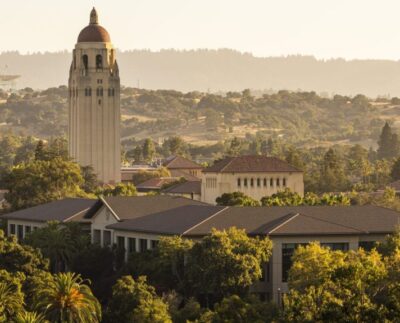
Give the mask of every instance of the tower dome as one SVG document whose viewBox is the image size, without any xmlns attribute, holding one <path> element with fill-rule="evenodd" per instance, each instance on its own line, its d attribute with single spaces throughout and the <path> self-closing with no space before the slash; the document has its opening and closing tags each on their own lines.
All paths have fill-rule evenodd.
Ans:
<svg viewBox="0 0 400 323">
<path fill-rule="evenodd" d="M 90 21 L 89 25 L 84 28 L 80 33 L 78 37 L 78 43 L 89 42 L 102 42 L 104 43 L 111 42 L 111 39 L 109 34 L 106 29 L 99 25 L 98 20 L 98 16 L 97 12 L 95 8 L 93 8 L 90 15 Z"/>
</svg>

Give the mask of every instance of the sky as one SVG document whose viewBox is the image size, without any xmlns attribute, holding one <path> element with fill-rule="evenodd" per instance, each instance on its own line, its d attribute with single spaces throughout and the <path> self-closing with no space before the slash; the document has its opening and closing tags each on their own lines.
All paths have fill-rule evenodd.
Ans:
<svg viewBox="0 0 400 323">
<path fill-rule="evenodd" d="M 243 52 L 248 52 L 261 57 L 295 55 L 312 55 L 321 59 L 337 58 L 354 59 L 400 59 L 400 0 L 221 0 L 28 0 L 0 0 L 0 51 L 18 50 L 22 53 L 51 51 L 70 50 L 74 47 L 79 31 L 88 24 L 90 10 L 95 5 L 98 11 L 100 22 L 109 32 L 114 46 L 122 50 L 147 49 L 155 51 L 166 49 L 230 48 Z"/>
</svg>

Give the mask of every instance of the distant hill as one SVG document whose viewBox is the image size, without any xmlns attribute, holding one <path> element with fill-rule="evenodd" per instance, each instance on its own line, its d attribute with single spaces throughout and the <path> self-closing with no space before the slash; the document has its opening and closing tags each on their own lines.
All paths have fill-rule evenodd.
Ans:
<svg viewBox="0 0 400 323">
<path fill-rule="evenodd" d="M 271 57 L 261 58 L 231 50 L 223 49 L 219 50 L 201 50 L 187 51 L 165 50 L 158 52 L 139 50 L 118 53 L 118 57 L 123 85 L 151 89 L 173 89 L 181 91 L 238 91 L 247 88 L 255 90 L 278 90 L 282 89 L 312 91 L 329 95 L 337 93 L 345 95 L 353 95 L 361 93 L 371 97 L 382 96 L 400 96 L 400 62 L 387 60 L 355 60 L 347 61 L 342 59 L 318 60 L 310 56 Z M 23 75 L 17 86 L 42 89 L 67 83 L 68 73 L 72 53 L 66 51 L 55 53 L 41 53 L 25 55 L 21 55 L 17 52 L 9 52 L 0 54 L 0 73 L 6 64 L 8 73 Z"/>
</svg>

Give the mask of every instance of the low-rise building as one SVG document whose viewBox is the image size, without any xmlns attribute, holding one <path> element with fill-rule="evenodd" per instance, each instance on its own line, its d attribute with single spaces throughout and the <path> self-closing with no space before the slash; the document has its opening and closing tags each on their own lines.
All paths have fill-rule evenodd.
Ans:
<svg viewBox="0 0 400 323">
<path fill-rule="evenodd" d="M 200 165 L 188 159 L 181 156 L 170 156 L 164 160 L 163 165 L 166 168 L 170 171 L 172 177 L 185 177 L 184 174 L 188 174 L 195 177 L 200 178 L 203 167 Z"/>
<path fill-rule="evenodd" d="M 47 221 L 57 220 L 62 222 L 77 221 L 88 227 L 92 242 L 104 246 L 117 245 L 125 250 L 126 260 L 130 253 L 143 251 L 154 248 L 162 237 L 177 235 L 197 241 L 210 233 L 212 229 L 224 230 L 234 227 L 245 230 L 249 236 L 267 237 L 273 241 L 273 250 L 269 263 L 265 264 L 263 278 L 252 286 L 252 292 L 257 293 L 263 298 L 273 300 L 279 303 L 282 295 L 288 291 L 287 280 L 293 254 L 297 246 L 307 244 L 314 241 L 318 241 L 325 246 L 335 250 L 354 250 L 360 247 L 369 250 L 379 241 L 383 240 L 387 234 L 393 233 L 400 222 L 400 213 L 390 209 L 374 206 L 310 206 L 288 207 L 231 207 L 215 206 L 185 198 L 162 195 L 157 196 L 125 197 L 109 197 L 96 200 L 67 199 L 4 215 L 8 222 L 8 234 L 14 234 L 21 238 L 36 227 L 45 226 Z"/>
<path fill-rule="evenodd" d="M 303 196 L 304 192 L 303 172 L 284 161 L 274 157 L 253 155 L 249 156 L 228 157 L 222 160 L 216 162 L 213 166 L 203 169 L 202 176 L 201 201 L 211 204 L 216 204 L 216 198 L 225 193 L 242 192 L 246 195 L 254 199 L 259 200 L 265 196 L 269 196 L 277 192 L 286 188 Z"/>
</svg>

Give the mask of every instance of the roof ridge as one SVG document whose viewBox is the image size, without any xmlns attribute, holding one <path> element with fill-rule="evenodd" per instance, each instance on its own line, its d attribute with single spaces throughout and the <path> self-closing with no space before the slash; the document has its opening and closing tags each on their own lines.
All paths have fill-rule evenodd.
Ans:
<svg viewBox="0 0 400 323">
<path fill-rule="evenodd" d="M 293 213 L 293 212 L 286 215 L 288 218 L 281 223 L 277 225 L 266 234 L 270 234 L 272 233 L 276 230 L 280 228 L 288 223 L 295 218 L 301 214 L 299 213 Z"/>
<path fill-rule="evenodd" d="M 362 233 L 369 233 L 369 231 L 367 231 L 354 227 L 345 225 L 330 221 L 322 219 L 316 218 L 316 217 L 304 214 L 301 213 L 300 215 L 313 219 L 318 221 L 327 223 L 332 224 L 345 228 L 352 229 L 358 231 Z"/>
<path fill-rule="evenodd" d="M 121 220 L 119 217 L 111 207 L 106 201 L 104 198 L 105 197 L 100 196 L 99 198 L 106 206 L 116 218 L 118 221 L 122 221 Z"/>
<path fill-rule="evenodd" d="M 202 221 L 196 224 L 185 231 L 181 234 L 181 236 L 185 235 L 195 228 L 206 222 L 212 218 L 214 218 L 214 217 L 228 209 L 230 208 L 228 206 L 224 208 L 213 214 Z"/>
<path fill-rule="evenodd" d="M 229 166 L 235 158 L 236 157 L 228 157 L 226 158 L 230 159 L 228 163 L 223 167 L 218 171 L 221 172 L 225 169 L 225 168 Z"/>
</svg>

